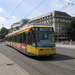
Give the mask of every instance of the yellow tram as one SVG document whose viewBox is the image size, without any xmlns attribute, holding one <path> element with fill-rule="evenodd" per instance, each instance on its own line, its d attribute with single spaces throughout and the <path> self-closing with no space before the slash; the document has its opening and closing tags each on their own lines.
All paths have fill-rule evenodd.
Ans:
<svg viewBox="0 0 75 75">
<path fill-rule="evenodd" d="M 35 23 L 31 24 L 28 24 L 16 31 L 8 34 L 5 36 L 5 44 L 11 46 L 24 53 L 25 54 L 29 55 L 30 56 L 41 56 L 48 55 L 52 55 L 56 54 L 56 50 L 54 36 L 54 32 L 53 27 L 48 25 L 49 24 L 44 24 Z"/>
</svg>

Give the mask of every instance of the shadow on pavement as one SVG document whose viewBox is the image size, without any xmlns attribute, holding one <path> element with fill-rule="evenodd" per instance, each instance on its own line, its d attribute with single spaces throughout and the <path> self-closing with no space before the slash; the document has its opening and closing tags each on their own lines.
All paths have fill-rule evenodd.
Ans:
<svg viewBox="0 0 75 75">
<path fill-rule="evenodd" d="M 58 53 L 54 56 L 49 56 L 37 57 L 30 57 L 33 59 L 40 61 L 59 61 L 66 60 L 70 60 L 75 59 L 75 58 L 70 56 L 59 54 Z"/>
<path fill-rule="evenodd" d="M 57 53 L 56 55 L 52 56 L 42 56 L 38 57 L 34 56 L 30 56 L 26 55 L 23 53 L 14 48 L 12 49 L 14 49 L 20 53 L 24 55 L 29 58 L 40 61 L 57 61 L 70 60 L 75 59 L 75 58 L 70 56 Z M 8 46 L 8 47 L 12 48 L 9 46 Z"/>
</svg>

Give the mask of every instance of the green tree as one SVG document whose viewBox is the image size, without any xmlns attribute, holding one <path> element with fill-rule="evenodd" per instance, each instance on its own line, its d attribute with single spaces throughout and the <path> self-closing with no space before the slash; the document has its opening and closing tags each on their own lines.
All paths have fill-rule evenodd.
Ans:
<svg viewBox="0 0 75 75">
<path fill-rule="evenodd" d="M 0 40 L 1 38 L 1 28 L 0 30 Z"/>
<path fill-rule="evenodd" d="M 68 31 L 67 34 L 69 35 L 73 35 L 71 36 L 75 37 L 75 18 L 72 18 L 71 23 L 70 21 Z M 75 41 L 75 38 L 74 39 Z"/>
<path fill-rule="evenodd" d="M 0 33 L 1 31 L 1 38 L 4 38 L 7 33 L 8 35 L 9 30 L 7 28 L 3 27 L 2 27 Z"/>
</svg>

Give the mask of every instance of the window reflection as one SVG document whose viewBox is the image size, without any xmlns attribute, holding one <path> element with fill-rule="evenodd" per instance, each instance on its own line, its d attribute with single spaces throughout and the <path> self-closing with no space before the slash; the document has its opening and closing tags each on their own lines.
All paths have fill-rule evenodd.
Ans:
<svg viewBox="0 0 75 75">
<path fill-rule="evenodd" d="M 37 46 L 40 47 L 47 47 L 54 46 L 54 34 L 52 33 L 36 33 Z"/>
</svg>

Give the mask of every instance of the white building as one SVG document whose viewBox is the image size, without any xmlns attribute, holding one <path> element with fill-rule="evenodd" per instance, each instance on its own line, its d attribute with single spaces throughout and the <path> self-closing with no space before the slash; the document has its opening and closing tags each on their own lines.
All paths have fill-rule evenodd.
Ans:
<svg viewBox="0 0 75 75">
<path fill-rule="evenodd" d="M 27 22 L 29 23 L 33 23 L 31 22 L 40 23 L 46 23 L 51 25 L 49 26 L 53 26 L 55 34 L 55 37 L 56 41 L 60 41 L 65 40 L 72 38 L 72 36 L 68 36 L 67 34 L 68 26 L 69 28 L 69 23 L 71 19 L 71 16 L 65 12 L 56 11 L 52 11 L 52 12 L 39 16 L 32 19 Z"/>
</svg>

